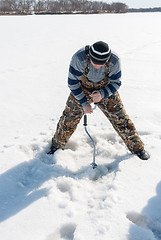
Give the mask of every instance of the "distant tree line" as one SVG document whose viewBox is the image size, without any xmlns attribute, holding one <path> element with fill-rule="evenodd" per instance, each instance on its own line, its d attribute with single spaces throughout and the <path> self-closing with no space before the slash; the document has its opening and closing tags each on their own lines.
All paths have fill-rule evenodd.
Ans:
<svg viewBox="0 0 161 240">
<path fill-rule="evenodd" d="M 87 13 L 125 13 L 128 11 L 128 7 L 126 4 L 118 2 L 113 2 L 112 4 L 108 4 L 104 2 L 93 1 L 83 0 L 55 0 L 57 1 L 51 0 L 0 0 L 0 14 L 56 14 Z"/>
<path fill-rule="evenodd" d="M 161 7 L 157 7 L 153 8 L 142 8 L 136 9 L 134 8 L 128 9 L 128 12 L 161 12 Z"/>
</svg>

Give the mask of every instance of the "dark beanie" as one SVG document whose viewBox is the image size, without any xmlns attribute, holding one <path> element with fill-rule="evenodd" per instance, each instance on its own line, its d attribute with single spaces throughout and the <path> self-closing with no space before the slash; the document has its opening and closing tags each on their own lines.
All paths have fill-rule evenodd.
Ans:
<svg viewBox="0 0 161 240">
<path fill-rule="evenodd" d="M 107 43 L 100 41 L 97 42 L 90 46 L 89 53 L 91 59 L 94 64 L 101 65 L 105 64 L 108 59 L 109 59 L 111 55 L 111 51 Z"/>
</svg>

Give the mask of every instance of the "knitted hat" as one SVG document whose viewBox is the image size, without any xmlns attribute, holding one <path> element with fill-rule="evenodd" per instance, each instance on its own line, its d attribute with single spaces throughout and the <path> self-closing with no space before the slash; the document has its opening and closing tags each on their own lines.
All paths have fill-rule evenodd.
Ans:
<svg viewBox="0 0 161 240">
<path fill-rule="evenodd" d="M 91 59 L 94 64 L 100 65 L 104 65 L 109 59 L 111 55 L 111 51 L 107 43 L 100 41 L 97 42 L 90 46 L 89 53 Z"/>
</svg>

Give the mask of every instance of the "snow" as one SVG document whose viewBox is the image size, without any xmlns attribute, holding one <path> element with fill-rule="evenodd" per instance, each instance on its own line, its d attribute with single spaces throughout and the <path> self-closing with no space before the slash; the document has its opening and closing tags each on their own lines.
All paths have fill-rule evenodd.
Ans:
<svg viewBox="0 0 161 240">
<path fill-rule="evenodd" d="M 159 25 L 161 18 L 160 13 L 135 13 L 133 14 L 121 14 L 50 16 L 0 16 L 1 37 L 0 44 L 0 84 L 1 88 L 0 99 L 1 116 L 0 121 L 0 218 L 0 238 L 4 240 L 14 239 L 19 240 L 90 240 L 161 240 L 161 166 L 160 155 L 161 133 L 161 113 L 160 109 L 161 95 L 160 69 L 161 29 Z M 46 152 L 49 148 L 57 123 L 65 105 L 69 92 L 67 85 L 67 79 L 69 63 L 73 53 L 86 44 L 91 44 L 98 40 L 107 41 L 113 50 L 120 56 L 122 65 L 122 86 L 119 92 L 127 111 L 134 123 L 151 157 L 149 161 L 142 161 L 136 156 L 130 153 L 103 114 L 97 109 L 88 118 L 88 130 L 96 142 L 96 161 L 98 168 L 94 170 L 91 167 L 93 149 L 90 140 L 84 130 L 83 119 L 64 150 L 58 150 L 54 156 L 47 156 Z"/>
</svg>

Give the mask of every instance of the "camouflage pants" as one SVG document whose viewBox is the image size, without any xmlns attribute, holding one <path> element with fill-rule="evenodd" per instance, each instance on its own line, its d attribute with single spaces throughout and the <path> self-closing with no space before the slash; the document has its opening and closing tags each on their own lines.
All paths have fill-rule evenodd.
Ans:
<svg viewBox="0 0 161 240">
<path fill-rule="evenodd" d="M 139 136 L 134 125 L 126 113 L 118 92 L 108 98 L 102 99 L 97 105 L 102 111 L 109 120 L 118 134 L 122 139 L 130 151 L 134 153 L 138 152 L 144 148 L 144 145 Z M 52 143 L 55 147 L 63 149 L 71 136 L 77 127 L 77 126 L 81 119 L 84 114 L 83 109 L 81 105 L 71 93 L 67 101 L 65 109 L 57 125 L 56 132 L 52 140 Z M 84 89 L 84 91 L 89 102 L 93 100 L 90 95 L 91 91 Z"/>
</svg>

